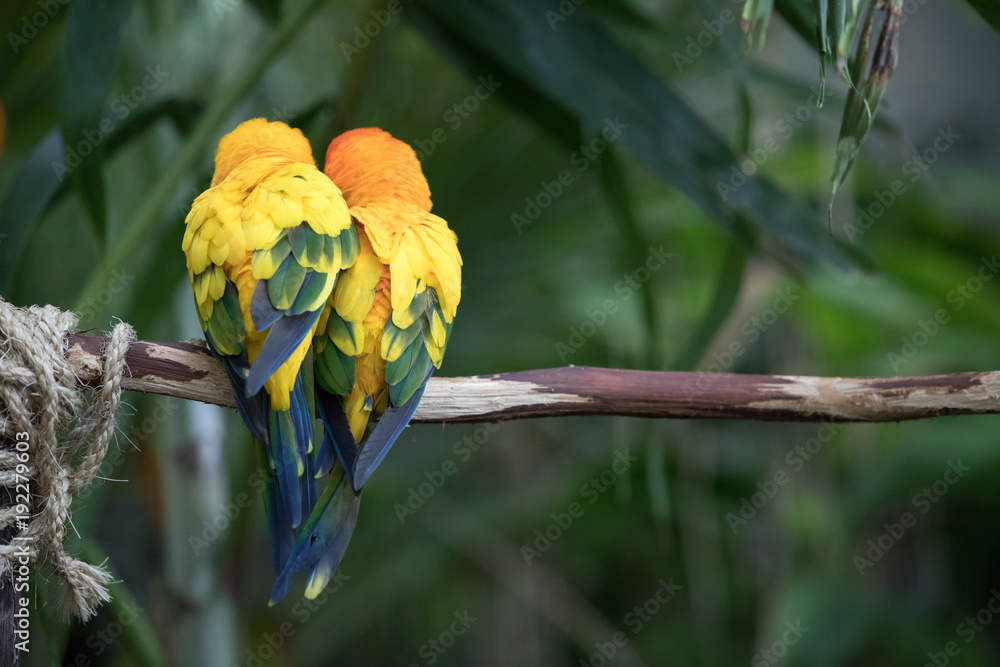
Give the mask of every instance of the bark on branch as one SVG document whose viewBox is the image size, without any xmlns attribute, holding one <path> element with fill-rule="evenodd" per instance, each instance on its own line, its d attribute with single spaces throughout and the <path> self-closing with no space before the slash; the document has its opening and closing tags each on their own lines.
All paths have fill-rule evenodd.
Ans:
<svg viewBox="0 0 1000 667">
<path fill-rule="evenodd" d="M 950 415 L 1000 413 L 1000 371 L 894 378 L 837 378 L 685 372 L 651 372 L 570 366 L 472 377 L 432 378 L 413 421 L 418 423 L 498 421 L 521 418 L 578 415 L 608 415 L 665 418 L 746 419 L 753 420 L 887 422 Z M 199 340 L 174 343 L 135 341 L 127 357 L 129 372 L 122 385 L 128 390 L 172 396 L 230 407 L 236 407 L 223 368 Z M 101 377 L 104 337 L 74 334 L 69 337 L 67 354 L 84 385 L 94 383 Z"/>
</svg>

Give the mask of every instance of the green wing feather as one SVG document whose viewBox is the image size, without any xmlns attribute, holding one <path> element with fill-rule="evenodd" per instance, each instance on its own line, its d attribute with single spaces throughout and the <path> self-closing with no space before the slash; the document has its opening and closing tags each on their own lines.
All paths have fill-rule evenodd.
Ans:
<svg viewBox="0 0 1000 667">
<path fill-rule="evenodd" d="M 397 327 L 395 314 L 386 324 L 383 333 L 381 355 L 387 360 L 386 377 L 392 404 L 398 406 L 407 402 L 424 383 L 433 369 L 440 366 L 451 330 L 451 323 L 443 324 L 443 341 L 439 329 L 444 321 L 437 295 L 433 288 L 426 287 L 423 292 L 417 294 L 408 306 L 406 319 L 413 320 L 404 330 Z M 414 304 L 422 308 L 418 315 L 415 311 Z"/>
</svg>

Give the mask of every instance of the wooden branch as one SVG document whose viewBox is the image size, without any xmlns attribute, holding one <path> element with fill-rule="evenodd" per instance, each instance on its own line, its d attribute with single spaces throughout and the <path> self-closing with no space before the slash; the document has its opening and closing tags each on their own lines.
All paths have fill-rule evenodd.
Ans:
<svg viewBox="0 0 1000 667">
<path fill-rule="evenodd" d="M 1000 375 L 998 371 L 915 377 L 877 378 L 833 378 L 685 372 L 635 371 L 572 366 L 567 367 L 458 378 L 432 378 L 413 421 L 419 423 L 504 421 L 523 418 L 580 415 L 607 415 L 664 418 L 744 419 L 752 420 L 886 422 L 951 415 L 1000 413 Z M 124 389 L 236 407 L 222 365 L 212 357 L 201 340 L 176 343 L 134 342 L 127 357 L 129 375 L 124 381 Z M 74 334 L 69 337 L 67 354 L 83 383 L 91 386 L 101 377 L 103 337 Z"/>
</svg>

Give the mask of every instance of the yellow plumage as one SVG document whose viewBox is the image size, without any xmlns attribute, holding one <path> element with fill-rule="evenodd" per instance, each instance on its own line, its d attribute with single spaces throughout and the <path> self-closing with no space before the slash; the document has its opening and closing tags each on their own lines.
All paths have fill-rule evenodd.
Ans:
<svg viewBox="0 0 1000 667">
<path fill-rule="evenodd" d="M 223 360 L 243 420 L 265 450 L 270 468 L 267 496 L 277 577 L 271 603 L 287 594 L 294 573 L 309 568 L 306 597 L 318 595 L 341 560 L 356 519 L 360 491 L 411 418 L 433 370 L 441 365 L 460 297 L 462 262 L 455 236 L 443 219 L 431 213 L 430 192 L 412 148 L 373 127 L 347 132 L 330 143 L 324 173 L 317 170 L 302 132 L 257 118 L 242 124 L 220 141 L 211 188 L 196 199 L 187 218 L 183 246 L 200 322 L 213 352 Z M 324 438 L 317 448 L 312 442 L 316 413 L 322 416 Z M 316 479 L 329 475 L 326 491 L 316 495 Z"/>
<path fill-rule="evenodd" d="M 356 356 L 354 383 L 344 405 L 355 440 L 362 441 L 372 413 L 383 413 L 387 404 L 386 363 L 398 360 L 412 340 L 401 336 L 391 341 L 383 335 L 388 321 L 403 331 L 411 327 L 422 317 L 429 317 L 429 330 L 423 341 L 434 368 L 442 363 L 448 326 L 453 321 L 460 298 L 462 260 L 457 248 L 457 238 L 443 219 L 431 213 L 430 193 L 412 149 L 380 130 L 369 128 L 348 132 L 333 141 L 327 153 L 326 174 L 343 189 L 358 231 L 360 249 L 357 263 L 340 277 L 329 304 L 348 325 L 359 329 L 360 346 L 331 335 L 332 342 L 345 354 Z M 413 309 L 414 299 L 431 288 L 439 305 L 429 310 Z"/>
<path fill-rule="evenodd" d="M 340 190 L 315 167 L 310 147 L 301 132 L 281 124 L 255 119 L 244 123 L 221 141 L 216 158 L 216 171 L 212 187 L 196 199 L 188 216 L 183 245 L 200 315 L 203 321 L 211 317 L 213 305 L 221 296 L 227 279 L 236 286 L 244 319 L 247 355 L 252 366 L 260 351 L 267 333 L 256 331 L 250 315 L 250 305 L 258 280 L 271 278 L 278 268 L 264 251 L 272 248 L 287 231 L 305 223 L 317 234 L 337 236 L 351 225 L 351 218 Z M 289 394 L 312 339 L 311 331 L 295 351 L 264 384 L 275 410 L 289 409 Z M 339 254 L 336 260 L 315 268 L 328 274 L 328 288 L 320 303 L 325 302 L 341 264 Z M 280 302 L 274 306 L 280 309 L 291 304 Z"/>
</svg>

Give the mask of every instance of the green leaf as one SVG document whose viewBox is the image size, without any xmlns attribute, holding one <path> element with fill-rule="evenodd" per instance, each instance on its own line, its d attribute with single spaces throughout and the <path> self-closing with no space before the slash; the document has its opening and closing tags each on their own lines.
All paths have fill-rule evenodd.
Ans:
<svg viewBox="0 0 1000 667">
<path fill-rule="evenodd" d="M 52 167 L 62 160 L 62 139 L 58 129 L 54 129 L 36 146 L 14 178 L 0 205 L 0 284 L 0 295 L 8 292 L 14 279 L 17 262 L 34 226 L 51 202 L 62 182 Z"/>
<path fill-rule="evenodd" d="M 131 223 L 120 234 L 82 288 L 77 298 L 77 304 L 83 304 L 96 295 L 115 270 L 127 265 L 138 247 L 161 218 L 163 208 L 174 194 L 178 184 L 203 155 L 211 137 L 250 87 L 257 81 L 268 65 L 293 37 L 297 30 L 319 5 L 322 0 L 301 0 L 285 15 L 272 34 L 253 55 L 227 86 L 214 95 L 211 103 L 199 117 L 186 140 L 172 157 L 163 172 L 133 215 Z"/>
<path fill-rule="evenodd" d="M 0 5 L 0 36 L 3 36 L 4 48 L 0 48 L 0 95 L 6 97 L 9 93 L 9 84 L 19 73 L 20 66 L 30 63 L 32 52 L 46 52 L 53 38 L 58 32 L 54 27 L 61 23 L 64 8 L 63 4 L 48 7 L 47 18 L 45 22 L 33 20 L 40 7 L 38 0 L 4 0 Z"/>
<path fill-rule="evenodd" d="M 102 160 L 106 148 L 103 144 L 113 125 L 113 120 L 104 116 L 105 104 L 114 79 L 115 64 L 125 25 L 131 12 L 133 0 L 106 0 L 102 2 L 75 2 L 68 7 L 60 92 L 60 123 L 66 143 L 65 168 L 93 224 L 102 247 L 106 225 L 106 207 L 102 169 Z"/>
<path fill-rule="evenodd" d="M 279 20 L 281 13 L 282 0 L 249 0 L 249 2 L 262 17 L 270 23 L 274 24 Z M 235 1 L 230 4 L 236 5 Z"/>
<path fill-rule="evenodd" d="M 994 30 L 1000 33 L 1000 0 L 968 0 L 969 4 L 979 13 L 984 20 L 992 26 Z"/>
<path fill-rule="evenodd" d="M 107 154 L 112 154 L 118 149 L 129 143 L 132 138 L 144 132 L 156 122 L 165 117 L 170 120 L 178 132 L 183 135 L 189 134 L 203 109 L 203 104 L 193 99 L 187 98 L 167 98 L 145 106 L 132 113 L 119 124 L 107 141 Z"/>
<path fill-rule="evenodd" d="M 746 0 L 741 18 L 741 25 L 746 37 L 745 45 L 747 50 L 760 50 L 764 46 L 767 30 L 773 10 L 773 0 Z"/>
<path fill-rule="evenodd" d="M 13 283 L 20 254 L 32 231 L 49 208 L 57 203 L 68 190 L 69 181 L 61 171 L 64 158 L 62 139 L 59 130 L 55 128 L 36 147 L 21 167 L 6 195 L 0 202 L 0 287 L 0 293 L 8 291 Z M 107 155 L 112 155 L 163 117 L 169 118 L 180 133 L 188 134 L 201 109 L 201 104 L 187 99 L 171 98 L 132 114 L 120 124 L 106 141 Z"/>
<path fill-rule="evenodd" d="M 729 316 L 737 302 L 742 284 L 747 255 L 745 247 L 745 240 L 734 237 L 728 245 L 724 254 L 714 295 L 708 310 L 671 365 L 671 370 L 680 371 L 693 371 L 707 348 Z"/>
<path fill-rule="evenodd" d="M 817 37 L 819 33 L 817 22 L 817 10 L 814 0 L 775 0 L 774 9 L 797 34 L 808 44 L 817 47 Z"/>
<path fill-rule="evenodd" d="M 159 667 L 165 664 L 164 656 L 156 632 L 153 627 L 150 614 L 135 612 L 143 610 L 137 603 L 134 595 L 120 576 L 109 586 L 111 595 L 104 613 L 115 619 L 132 619 L 127 622 L 120 622 L 122 640 L 131 655 L 138 663 L 152 667 Z M 90 539 L 82 538 L 80 542 L 82 557 L 87 563 L 106 563 L 108 559 L 99 546 Z"/>
<path fill-rule="evenodd" d="M 586 141 L 606 133 L 605 139 L 627 150 L 666 181 L 671 182 L 724 227 L 733 230 L 737 216 L 745 216 L 762 234 L 765 247 L 788 262 L 821 258 L 837 262 L 858 261 L 855 252 L 829 237 L 816 221 L 818 217 L 812 206 L 787 195 L 764 177 L 741 178 L 737 157 L 724 141 L 671 90 L 603 28 L 581 11 L 562 21 L 558 3 L 540 0 L 511 3 L 495 0 L 467 3 L 456 0 L 426 0 L 419 4 L 450 38 L 451 50 L 464 43 L 476 43 L 474 52 L 458 51 L 459 59 L 472 58 L 481 66 L 479 76 L 495 75 L 497 95 L 531 114 L 530 105 L 519 96 L 530 96 L 535 89 L 547 115 L 537 119 L 548 130 L 555 105 L 576 118 Z"/>
<path fill-rule="evenodd" d="M 624 171 L 613 147 L 609 147 L 600 157 L 602 183 L 609 207 L 622 232 L 626 245 L 623 255 L 626 271 L 631 272 L 645 264 L 649 245 L 639 227 Z M 659 343 L 657 306 L 656 281 L 649 281 L 639 293 L 642 300 L 643 317 L 646 330 L 646 357 L 643 361 L 644 367 L 651 370 L 660 370 L 661 359 Z"/>
<path fill-rule="evenodd" d="M 817 0 L 817 7 L 817 48 L 820 66 L 820 93 L 818 97 L 817 106 L 822 107 L 825 101 L 826 77 L 826 65 L 832 54 L 832 41 L 828 21 L 830 14 L 829 0 Z M 845 0 L 832 0 L 836 4 Z"/>
<path fill-rule="evenodd" d="M 169 226 L 155 244 L 155 253 L 142 265 L 144 270 L 139 275 L 139 281 L 133 295 L 128 312 L 121 316 L 127 321 L 140 333 L 149 331 L 156 322 L 159 316 L 170 312 L 173 295 L 178 283 L 186 276 L 185 265 L 180 249 L 184 232 L 183 216 Z"/>
<path fill-rule="evenodd" d="M 486 80 L 491 76 L 502 83 L 500 93 L 507 103 L 533 119 L 539 126 L 568 150 L 574 150 L 582 141 L 579 123 L 576 117 L 556 101 L 552 99 L 506 64 L 495 59 L 474 40 L 467 40 L 460 31 L 453 31 L 426 13 L 413 13 L 407 17 L 441 48 L 464 68 L 471 78 L 480 77 L 484 71 L 489 73 Z"/>
</svg>

